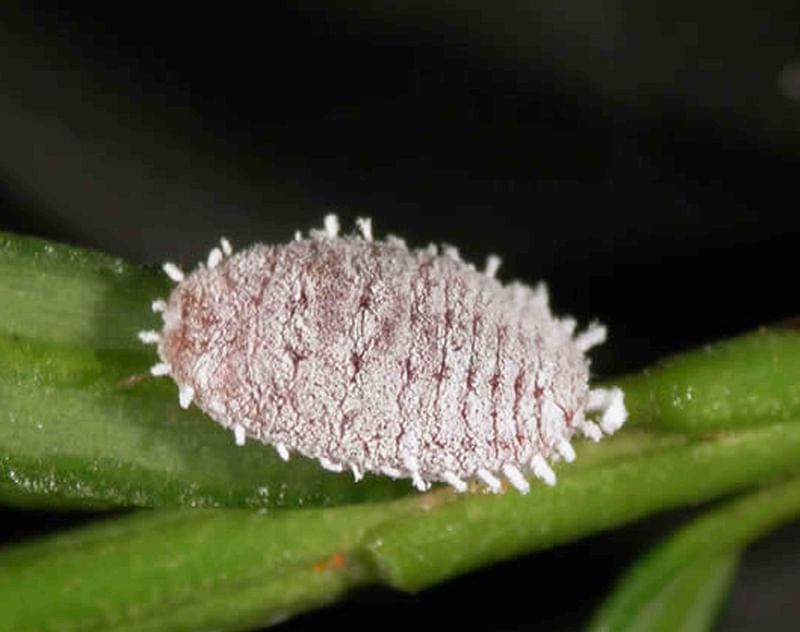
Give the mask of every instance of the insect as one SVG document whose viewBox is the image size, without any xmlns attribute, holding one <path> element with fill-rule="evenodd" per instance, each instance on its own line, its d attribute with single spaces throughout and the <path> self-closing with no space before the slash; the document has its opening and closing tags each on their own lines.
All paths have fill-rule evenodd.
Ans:
<svg viewBox="0 0 800 632">
<path fill-rule="evenodd" d="M 590 389 L 587 350 L 605 340 L 606 328 L 594 323 L 578 334 L 574 318 L 557 319 L 551 314 L 544 284 L 533 288 L 517 282 L 504 285 L 494 278 L 501 260 L 491 255 L 482 271 L 463 261 L 453 246 L 409 249 L 401 238 L 373 239 L 370 219 L 357 219 L 359 233 L 340 237 L 338 218 L 328 214 L 323 227 L 284 245 L 256 245 L 235 253 L 225 238 L 188 277 L 173 263 L 164 264 L 164 271 L 176 284 L 167 300 L 154 300 L 152 310 L 163 313 L 163 331 L 140 331 L 142 342 L 156 344 L 161 361 L 150 369 L 154 376 L 170 375 L 177 384 L 182 408 L 194 403 L 216 421 L 232 431 L 239 446 L 249 437 L 273 446 L 284 460 L 294 451 L 316 459 L 328 471 L 350 470 L 357 481 L 367 472 L 408 479 L 422 492 L 440 480 L 463 492 L 471 481 L 480 481 L 490 492 L 502 491 L 504 482 L 527 494 L 529 473 L 552 486 L 557 481 L 550 462 L 576 458 L 569 439 L 578 434 L 596 441 L 620 428 L 627 416 L 621 389 Z"/>
</svg>

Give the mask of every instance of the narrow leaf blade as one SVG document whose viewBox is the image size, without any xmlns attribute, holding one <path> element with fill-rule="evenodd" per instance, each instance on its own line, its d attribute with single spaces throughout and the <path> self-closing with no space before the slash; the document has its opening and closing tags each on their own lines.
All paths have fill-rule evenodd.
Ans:
<svg viewBox="0 0 800 632">
<path fill-rule="evenodd" d="M 730 582 L 738 557 L 749 543 L 779 525 L 800 515 L 800 479 L 794 478 L 762 489 L 708 511 L 682 528 L 651 550 L 626 573 L 596 614 L 589 632 L 648 630 L 703 630 L 713 619 Z"/>
</svg>

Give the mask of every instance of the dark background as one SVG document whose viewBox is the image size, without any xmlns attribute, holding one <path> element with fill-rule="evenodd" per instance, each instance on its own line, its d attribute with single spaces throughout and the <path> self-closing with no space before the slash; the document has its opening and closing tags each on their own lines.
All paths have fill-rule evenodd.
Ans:
<svg viewBox="0 0 800 632">
<path fill-rule="evenodd" d="M 797 276 L 800 163 L 800 6 L 790 1 L 765 6 L 654 0 L 546 0 L 520 3 L 352 3 L 348 8 L 314 3 L 265 3 L 262 15 L 235 5 L 122 4 L 82 13 L 47 8 L 4 10 L 0 18 L 0 228 L 88 246 L 147 263 L 176 258 L 190 268 L 223 233 L 236 244 L 287 241 L 295 230 L 319 226 L 325 212 L 337 211 L 348 229 L 356 216 L 372 216 L 377 234 L 397 233 L 419 247 L 433 241 L 457 244 L 466 258 L 480 262 L 491 252 L 503 255 L 500 279 L 548 280 L 555 311 L 574 314 L 584 324 L 596 317 L 610 326 L 610 342 L 595 354 L 594 369 L 600 376 L 634 369 L 668 353 L 800 314 Z M 565 630 L 583 622 L 614 579 L 654 538 L 689 515 L 675 513 L 552 551 L 499 565 L 412 597 L 381 590 L 363 592 L 341 605 L 284 623 L 286 631 L 341 624 L 352 629 L 429 624 L 434 617 L 456 628 L 490 630 Z M 800 616 L 799 529 L 788 527 L 750 549 L 719 630 L 795 630 Z M 0 537 L 9 542 L 86 519 L 82 515 L 0 511 Z"/>
</svg>

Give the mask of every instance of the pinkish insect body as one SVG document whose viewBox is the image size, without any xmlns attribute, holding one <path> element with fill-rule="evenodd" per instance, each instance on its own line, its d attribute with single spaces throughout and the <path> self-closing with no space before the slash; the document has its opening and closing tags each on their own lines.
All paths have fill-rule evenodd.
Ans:
<svg viewBox="0 0 800 632">
<path fill-rule="evenodd" d="M 360 236 L 339 237 L 337 217 L 328 215 L 324 228 L 283 246 L 257 245 L 234 254 L 226 239 L 209 254 L 207 262 L 186 277 L 173 263 L 163 269 L 177 284 L 167 301 L 155 301 L 152 309 L 163 313 L 164 330 L 139 334 L 143 342 L 157 344 L 161 361 L 150 370 L 155 375 L 170 375 L 178 385 L 181 407 L 195 403 L 221 425 L 231 429 L 239 446 L 249 437 L 273 445 L 284 460 L 292 450 L 316 459 L 328 470 L 350 469 L 357 480 L 367 471 L 410 480 L 420 491 L 441 480 L 459 491 L 467 490 L 467 479 L 477 479 L 493 492 L 502 489 L 502 478 L 523 493 L 528 491 L 527 473 L 555 485 L 551 461 L 576 457 L 569 439 L 578 434 L 597 440 L 621 427 L 627 416 L 620 389 L 589 389 L 587 350 L 605 339 L 605 328 L 595 324 L 575 336 L 575 320 L 553 318 L 544 286 L 502 285 L 494 277 L 500 259 L 491 256 L 483 273 L 461 260 L 455 248 L 409 250 L 399 237 L 374 242 L 370 220 L 358 220 Z"/>
</svg>

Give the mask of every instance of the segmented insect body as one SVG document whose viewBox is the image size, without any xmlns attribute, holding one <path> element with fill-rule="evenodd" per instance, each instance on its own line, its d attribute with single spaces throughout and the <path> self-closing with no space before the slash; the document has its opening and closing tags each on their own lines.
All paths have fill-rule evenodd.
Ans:
<svg viewBox="0 0 800 632">
<path fill-rule="evenodd" d="M 523 493 L 528 491 L 527 473 L 555 485 L 555 475 L 548 462 L 575 459 L 570 440 L 577 433 L 596 440 L 620 427 L 627 416 L 620 389 L 589 389 L 587 350 L 605 339 L 605 328 L 595 324 L 576 336 L 574 319 L 552 317 L 544 285 L 500 284 L 494 277 L 500 260 L 491 256 L 483 272 L 462 261 L 453 247 L 411 250 L 397 237 L 374 241 L 369 220 L 359 220 L 361 235 L 339 237 L 336 216 L 327 216 L 324 228 L 283 246 L 256 245 L 234 255 L 226 239 L 188 278 L 173 264 L 165 264 L 165 271 L 177 284 L 167 301 L 155 301 L 153 308 L 164 313 L 162 332 L 140 332 L 142 341 L 157 344 L 161 362 L 151 369 L 155 375 L 169 375 L 178 383 L 180 404 L 187 408 L 192 401 L 221 425 L 233 430 L 238 445 L 248 437 L 273 445 L 284 459 L 293 451 L 318 459 L 325 468 L 336 471 L 350 469 L 357 480 L 367 471 L 411 480 L 419 490 L 427 490 L 432 481 L 443 481 L 464 492 L 470 479 L 479 479 L 491 491 L 500 491 L 503 478 Z"/>
</svg>

